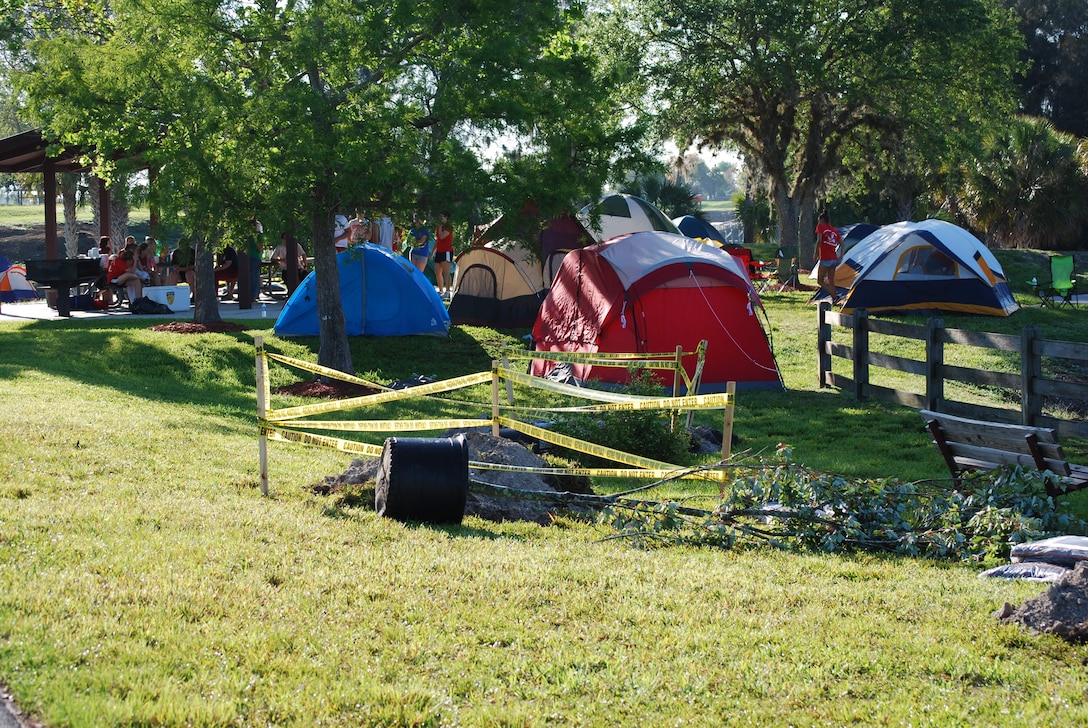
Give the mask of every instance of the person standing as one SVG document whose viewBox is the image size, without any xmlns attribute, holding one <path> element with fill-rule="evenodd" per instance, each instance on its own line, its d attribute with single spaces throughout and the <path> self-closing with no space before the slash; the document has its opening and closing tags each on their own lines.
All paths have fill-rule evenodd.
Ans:
<svg viewBox="0 0 1088 728">
<path fill-rule="evenodd" d="M 412 246 L 410 258 L 412 262 L 421 272 L 425 271 L 427 261 L 431 256 L 431 230 L 427 228 L 425 219 L 413 213 L 413 225 L 409 230 Z"/>
<path fill-rule="evenodd" d="M 394 224 L 391 218 L 386 214 L 382 214 L 378 219 L 373 222 L 370 227 L 370 242 L 376 245 L 383 247 L 391 252 L 395 252 L 394 245 Z"/>
<path fill-rule="evenodd" d="M 369 221 L 363 214 L 361 210 L 357 208 L 355 216 L 348 224 L 348 229 L 349 243 L 353 246 L 365 242 L 369 237 L 369 229 L 370 225 Z"/>
<path fill-rule="evenodd" d="M 251 218 L 251 223 L 254 231 L 247 237 L 245 253 L 248 259 L 248 275 L 252 301 L 258 300 L 261 292 L 261 278 L 264 246 L 263 235 L 263 224 L 255 218 Z"/>
<path fill-rule="evenodd" d="M 835 283 L 835 273 L 839 260 L 839 253 L 842 240 L 842 236 L 836 228 L 830 224 L 827 209 L 820 212 L 818 224 L 816 228 L 817 248 L 814 261 L 818 266 L 817 279 L 821 289 L 827 293 L 834 304 L 837 298 L 837 289 Z"/>
<path fill-rule="evenodd" d="M 441 213 L 440 221 L 435 230 L 435 250 L 434 255 L 436 284 L 439 289 L 441 299 L 449 301 L 452 295 L 452 284 L 450 273 L 453 257 L 453 232 L 448 213 Z"/>
<path fill-rule="evenodd" d="M 340 212 L 339 208 L 337 208 L 334 217 L 334 224 L 333 237 L 335 249 L 337 253 L 341 252 L 347 248 L 349 244 L 349 222 L 346 216 Z"/>
</svg>

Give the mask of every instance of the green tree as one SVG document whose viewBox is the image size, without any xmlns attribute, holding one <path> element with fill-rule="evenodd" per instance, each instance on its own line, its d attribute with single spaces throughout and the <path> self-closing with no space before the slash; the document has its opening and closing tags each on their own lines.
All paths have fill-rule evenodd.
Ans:
<svg viewBox="0 0 1088 728">
<path fill-rule="evenodd" d="M 1088 60 L 1088 4 L 1081 0 L 1003 0 L 1003 4 L 1015 12 L 1025 44 L 1021 52 L 1022 68 L 1015 78 L 1022 92 L 1021 101 L 1023 109 L 1027 114 L 1048 118 L 1057 129 L 1081 137 L 1088 137 Z"/>
<path fill-rule="evenodd" d="M 624 193 L 640 197 L 654 204 L 671 219 L 687 215 L 702 217 L 702 210 L 692 187 L 684 182 L 671 180 L 661 174 L 644 174 L 621 185 L 620 190 Z"/>
<path fill-rule="evenodd" d="M 668 130 L 683 141 L 709 147 L 734 147 L 769 180 L 779 223 L 780 244 L 789 256 L 800 250 L 800 260 L 811 259 L 813 218 L 818 196 L 842 169 L 844 150 L 864 132 L 879 129 L 895 130 L 925 146 L 927 134 L 942 135 L 1003 112 L 1011 101 L 1009 80 L 1018 38 L 1007 15 L 990 0 L 882 0 L 639 0 L 641 24 L 649 43 L 648 73 L 656 80 L 664 102 L 663 121 Z"/>
<path fill-rule="evenodd" d="M 44 29 L 25 45 L 33 62 L 23 80 L 48 129 L 59 138 L 95 147 L 99 166 L 110 168 L 119 150 L 140 150 L 141 160 L 157 170 L 154 198 L 167 218 L 183 224 L 198 246 L 197 295 L 212 286 L 205 260 L 213 248 L 244 235 L 251 215 L 304 220 L 311 233 L 317 280 L 321 365 L 352 372 L 331 235 L 336 211 L 362 206 L 406 216 L 411 210 L 448 207 L 493 198 L 509 209 L 519 209 L 531 193 L 543 214 L 571 209 L 573 200 L 597 196 L 623 148 L 638 137 L 638 127 L 604 113 L 618 75 L 596 61 L 592 45 L 581 36 L 582 9 L 546 0 L 497 0 L 484 8 L 470 0 L 452 2 L 392 0 L 365 4 L 349 0 L 219 2 L 215 0 L 63 0 L 69 21 L 58 25 L 52 13 L 30 14 Z M 486 150 L 488 139 L 515 139 L 519 154 L 489 161 Z"/>
<path fill-rule="evenodd" d="M 965 170 L 965 182 L 958 208 L 971 225 L 986 232 L 995 244 L 1005 247 L 1045 249 L 1068 249 L 1081 245 L 1088 223 L 1088 146 L 1071 135 L 1055 130 L 1048 121 L 1022 117 L 1009 126 L 1008 130 L 989 139 L 984 152 L 974 164 Z"/>
</svg>

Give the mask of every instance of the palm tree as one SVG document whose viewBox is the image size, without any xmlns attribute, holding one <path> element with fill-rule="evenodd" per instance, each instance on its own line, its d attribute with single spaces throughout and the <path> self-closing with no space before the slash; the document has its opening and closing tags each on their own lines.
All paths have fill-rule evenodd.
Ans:
<svg viewBox="0 0 1088 728">
<path fill-rule="evenodd" d="M 701 206 L 692 187 L 685 183 L 670 181 L 661 175 L 644 175 L 629 182 L 621 188 L 621 192 L 637 196 L 652 203 L 662 210 L 671 219 L 687 215 L 702 217 Z"/>
<path fill-rule="evenodd" d="M 971 225 L 985 232 L 995 244 L 1005 247 L 1057 250 L 1075 247 L 1088 227 L 1088 158 L 1083 140 L 1079 145 L 1073 136 L 1057 131 L 1048 121 L 1025 117 L 1014 120 L 1007 130 L 992 137 L 976 162 L 965 171 L 965 181 L 959 204 L 960 211 Z"/>
</svg>

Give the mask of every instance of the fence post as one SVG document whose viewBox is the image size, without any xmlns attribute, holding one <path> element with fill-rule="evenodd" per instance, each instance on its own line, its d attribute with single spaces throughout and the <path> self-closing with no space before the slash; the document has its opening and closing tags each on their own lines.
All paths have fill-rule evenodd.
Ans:
<svg viewBox="0 0 1088 728">
<path fill-rule="evenodd" d="M 943 400 L 943 320 L 938 318 L 931 318 L 927 320 L 926 342 L 926 366 L 925 373 L 926 409 L 940 412 Z"/>
<path fill-rule="evenodd" d="M 869 365 L 868 332 L 868 310 L 859 308 L 853 312 L 853 347 L 854 359 L 853 366 L 854 394 L 857 401 L 865 400 L 864 390 L 868 384 Z"/>
<path fill-rule="evenodd" d="M 255 338 L 256 358 L 256 374 L 257 416 L 260 427 L 258 445 L 259 467 L 259 484 L 262 495 L 267 496 L 269 487 L 267 446 L 267 437 L 264 430 L 264 423 L 266 419 L 270 396 L 270 388 L 268 376 L 267 361 L 265 354 L 263 337 L 259 336 Z"/>
<path fill-rule="evenodd" d="M 832 357 L 830 351 L 832 332 L 831 326 L 827 319 L 827 314 L 830 309 L 830 302 L 823 301 L 818 304 L 818 366 L 819 388 L 830 388 L 829 377 L 832 367 Z"/>
<path fill-rule="evenodd" d="M 499 404 L 500 381 L 498 372 L 499 364 L 498 360 L 493 360 L 492 365 L 492 391 L 491 408 L 492 436 L 497 438 L 500 436 L 499 415 L 500 411 Z"/>
<path fill-rule="evenodd" d="M 1037 327 L 1032 326 L 1023 328 L 1021 338 L 1021 366 L 1022 388 L 1022 424 L 1035 427 L 1041 414 L 1042 406 L 1042 399 L 1036 390 L 1036 382 L 1042 377 L 1041 357 L 1035 353 L 1035 343 L 1039 338 L 1040 331 Z"/>
<path fill-rule="evenodd" d="M 724 410 L 723 416 L 722 441 L 722 461 L 728 461 L 731 456 L 731 446 L 733 426 L 735 414 L 735 405 L 736 381 L 729 381 L 726 385 L 726 392 L 728 396 L 728 403 Z"/>
</svg>

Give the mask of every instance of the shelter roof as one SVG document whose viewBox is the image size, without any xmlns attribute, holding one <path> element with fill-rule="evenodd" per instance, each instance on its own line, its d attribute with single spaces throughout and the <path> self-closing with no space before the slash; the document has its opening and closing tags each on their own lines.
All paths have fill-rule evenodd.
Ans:
<svg viewBox="0 0 1088 728">
<path fill-rule="evenodd" d="M 43 172 L 47 160 L 52 160 L 55 172 L 78 172 L 87 171 L 91 169 L 80 160 L 84 150 L 77 147 L 66 147 L 59 155 L 49 156 L 49 142 L 44 139 L 39 130 L 32 130 L 0 139 L 0 172 L 10 173 L 25 172 Z"/>
</svg>

